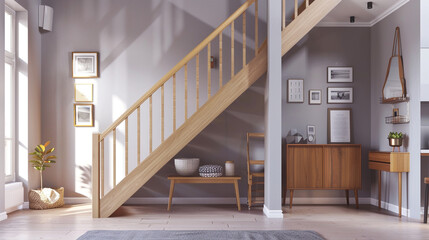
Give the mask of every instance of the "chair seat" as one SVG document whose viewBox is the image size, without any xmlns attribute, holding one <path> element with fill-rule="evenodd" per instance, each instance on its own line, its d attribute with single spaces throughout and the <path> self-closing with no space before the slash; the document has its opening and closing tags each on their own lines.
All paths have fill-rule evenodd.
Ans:
<svg viewBox="0 0 429 240">
<path fill-rule="evenodd" d="M 429 176 L 428 178 L 424 178 L 424 182 L 425 184 L 429 184 Z"/>
<path fill-rule="evenodd" d="M 264 173 L 251 173 L 251 176 L 254 177 L 264 177 Z"/>
</svg>

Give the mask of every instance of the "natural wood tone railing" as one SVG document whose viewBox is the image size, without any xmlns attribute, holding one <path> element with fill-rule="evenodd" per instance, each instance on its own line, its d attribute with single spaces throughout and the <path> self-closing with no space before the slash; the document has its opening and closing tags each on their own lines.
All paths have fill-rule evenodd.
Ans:
<svg viewBox="0 0 429 240">
<path fill-rule="evenodd" d="M 249 0 L 216 29 L 162 78 L 117 120 L 101 134 L 93 133 L 93 164 L 92 168 L 93 184 L 93 217 L 108 217 L 147 181 L 179 151 L 223 111 L 240 95 L 258 79 L 267 70 L 267 49 L 266 40 L 260 47 L 258 43 L 258 0 Z M 187 67 L 190 60 L 199 57 L 201 51 L 208 46 L 217 37 L 219 37 L 219 73 L 219 89 L 217 93 L 207 100 L 205 104 L 178 128 L 176 128 L 177 109 L 176 88 L 176 75 L 180 69 L 185 69 L 185 85 L 187 85 Z M 149 98 L 149 115 L 150 119 L 149 135 L 150 155 L 142 162 L 140 158 L 140 124 L 137 124 L 138 133 L 137 160 L 138 166 L 132 171 L 116 186 L 116 167 L 113 167 L 114 186 L 106 195 L 104 184 L 104 141 L 108 134 L 113 134 L 113 166 L 116 166 L 116 130 L 118 126 L 126 121 L 131 114 L 137 111 L 137 118 L 140 123 L 141 106 Z M 305 2 L 304 6 L 312 11 L 298 11 L 297 18 L 287 26 L 283 26 L 282 39 L 282 56 L 287 52 L 342 0 L 311 0 Z M 159 90 L 163 91 L 164 85 L 172 78 L 173 84 L 173 134 L 164 141 L 165 146 L 152 149 L 152 100 L 154 93 Z M 243 68 L 236 73 L 234 66 L 234 22 L 241 14 L 245 18 L 245 11 L 255 2 L 255 57 L 246 65 L 246 54 L 243 52 Z M 231 81 L 224 85 L 222 77 L 222 33 L 227 26 L 231 26 Z M 245 20 L 242 26 L 245 32 Z M 185 95 L 187 95 L 187 86 L 185 86 Z M 208 57 L 208 66 L 210 65 L 210 57 Z M 242 41 L 245 42 L 245 33 Z M 211 95 L 210 91 L 208 86 L 208 94 Z M 201 76 L 197 75 L 197 80 Z M 101 168 L 103 171 L 100 175 Z"/>
<path fill-rule="evenodd" d="M 257 4 L 258 0 L 248 0 L 229 17 L 206 38 L 189 53 L 126 111 L 110 126 L 98 136 L 98 140 L 93 146 L 98 148 L 102 157 L 100 160 L 101 166 L 100 186 L 99 190 L 101 197 L 104 197 L 106 189 L 104 185 L 104 143 L 106 138 L 111 134 L 113 135 L 113 167 L 112 171 L 113 175 L 113 187 L 117 186 L 117 157 L 117 129 L 121 124 L 125 124 L 125 154 L 124 158 L 125 176 L 128 176 L 129 160 L 129 117 L 136 112 L 137 116 L 137 164 L 141 164 L 141 128 L 140 124 L 141 116 L 141 107 L 147 101 L 149 101 L 149 153 L 152 153 L 154 149 L 153 143 L 154 139 L 153 132 L 153 110 L 154 106 L 153 99 L 154 94 L 161 91 L 161 144 L 165 139 L 165 86 L 170 79 L 173 83 L 173 134 L 177 129 L 176 122 L 177 118 L 176 79 L 177 73 L 182 70 L 184 71 L 184 112 L 185 122 L 189 119 L 188 112 L 189 93 L 188 86 L 188 65 L 190 61 L 196 59 L 196 106 L 197 112 L 200 108 L 200 97 L 199 93 L 200 87 L 200 56 L 201 52 L 207 49 L 207 101 L 213 96 L 211 67 L 212 43 L 218 36 L 219 40 L 219 89 L 223 87 L 223 53 L 222 38 L 223 32 L 227 27 L 231 26 L 231 80 L 236 75 L 235 62 L 235 51 L 234 46 L 236 40 L 234 36 L 235 32 L 235 20 L 242 15 L 243 21 L 243 69 L 246 65 L 246 10 L 255 3 L 255 57 L 258 53 L 258 8 Z"/>
</svg>

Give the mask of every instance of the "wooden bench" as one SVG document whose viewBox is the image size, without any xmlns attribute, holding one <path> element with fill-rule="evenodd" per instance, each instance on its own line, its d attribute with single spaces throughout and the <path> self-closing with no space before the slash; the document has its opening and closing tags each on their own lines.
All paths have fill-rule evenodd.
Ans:
<svg viewBox="0 0 429 240">
<path fill-rule="evenodd" d="M 236 200 L 238 211 L 241 211 L 239 192 L 238 184 L 238 180 L 241 180 L 241 177 L 187 177 L 175 176 L 172 176 L 167 178 L 171 181 L 170 186 L 170 188 L 168 206 L 167 210 L 170 211 L 171 209 L 172 200 L 174 189 L 175 184 L 178 183 L 201 184 L 234 184 L 235 192 L 236 196 Z"/>
</svg>

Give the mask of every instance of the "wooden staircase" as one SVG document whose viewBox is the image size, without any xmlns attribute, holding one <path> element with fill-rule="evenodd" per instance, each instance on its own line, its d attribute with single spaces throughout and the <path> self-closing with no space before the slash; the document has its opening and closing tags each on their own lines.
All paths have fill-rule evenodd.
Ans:
<svg viewBox="0 0 429 240">
<path fill-rule="evenodd" d="M 267 71 L 267 49 L 266 40 L 259 46 L 258 37 L 258 0 L 248 0 L 184 58 L 124 113 L 108 128 L 103 133 L 93 133 L 93 163 L 92 168 L 93 200 L 93 218 L 108 217 L 114 212 L 137 191 L 194 138 Z M 282 54 L 284 55 L 342 0 L 323 0 L 305 1 L 305 10 L 298 11 L 298 5 L 296 0 L 294 20 L 286 26 L 285 6 L 283 9 L 282 42 Z M 184 70 L 185 92 L 185 121 L 176 129 L 176 84 L 177 72 Z M 188 118 L 188 63 L 195 58 L 196 60 L 196 85 L 197 91 L 196 100 L 197 104 L 195 113 Z M 141 107 L 149 101 L 149 155 L 141 162 Z M 250 62 L 246 62 L 246 13 L 252 5 L 255 19 L 254 56 Z M 137 167 L 128 173 L 129 153 L 129 119 L 132 115 L 137 119 L 137 160 Z M 153 150 L 153 94 L 161 94 L 161 144 Z M 234 21 L 241 16 L 243 18 L 242 39 L 243 67 L 238 71 L 234 65 L 234 32 L 235 28 Z M 222 73 L 224 66 L 222 52 L 223 31 L 230 26 L 231 49 L 230 66 L 231 77 L 227 83 L 223 84 Z M 219 89 L 214 95 L 211 91 L 211 73 L 210 60 L 212 43 L 218 37 L 219 55 Z M 116 176 L 117 156 L 116 151 L 117 129 L 120 125 L 125 127 L 124 140 L 125 153 L 120 163 L 125 165 L 125 177 L 117 183 Z M 173 132 L 165 139 L 165 85 L 171 83 L 172 80 L 173 92 Z M 207 52 L 207 93 L 208 99 L 200 108 L 199 103 L 199 91 L 200 75 L 199 60 L 200 54 L 205 48 Z M 109 192 L 105 190 L 105 142 L 107 137 L 112 137 L 113 185 Z"/>
</svg>

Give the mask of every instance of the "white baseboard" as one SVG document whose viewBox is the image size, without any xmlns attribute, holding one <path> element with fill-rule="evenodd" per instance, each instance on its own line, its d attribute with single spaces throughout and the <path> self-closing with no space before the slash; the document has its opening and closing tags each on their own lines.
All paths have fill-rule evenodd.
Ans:
<svg viewBox="0 0 429 240">
<path fill-rule="evenodd" d="M 307 204 L 312 205 L 310 204 L 321 205 L 337 205 L 348 204 L 346 203 L 346 199 L 345 197 L 325 198 L 309 198 L 305 197 L 307 198 L 293 198 L 293 203 L 294 205 Z M 359 204 L 370 204 L 371 201 L 370 198 L 359 198 Z M 355 204 L 355 198 L 350 198 L 349 201 L 350 204 Z M 286 198 L 286 203 L 289 203 L 289 198 Z"/>
<path fill-rule="evenodd" d="M 399 214 L 399 207 L 396 205 L 382 201 L 381 202 L 381 208 L 382 208 L 389 211 L 394 213 Z M 402 207 L 401 212 L 403 216 L 410 216 L 410 210 L 406 208 Z M 372 198 L 371 199 L 371 205 L 378 206 L 378 199 Z"/>
<path fill-rule="evenodd" d="M 264 214 L 269 218 L 283 218 L 283 211 L 281 210 L 273 210 L 267 209 L 269 208 L 265 205 L 264 204 L 263 210 Z"/>
<path fill-rule="evenodd" d="M 6 212 L 2 212 L 1 214 L 0 212 L 0 221 L 6 220 L 7 218 L 7 213 Z"/>
</svg>

